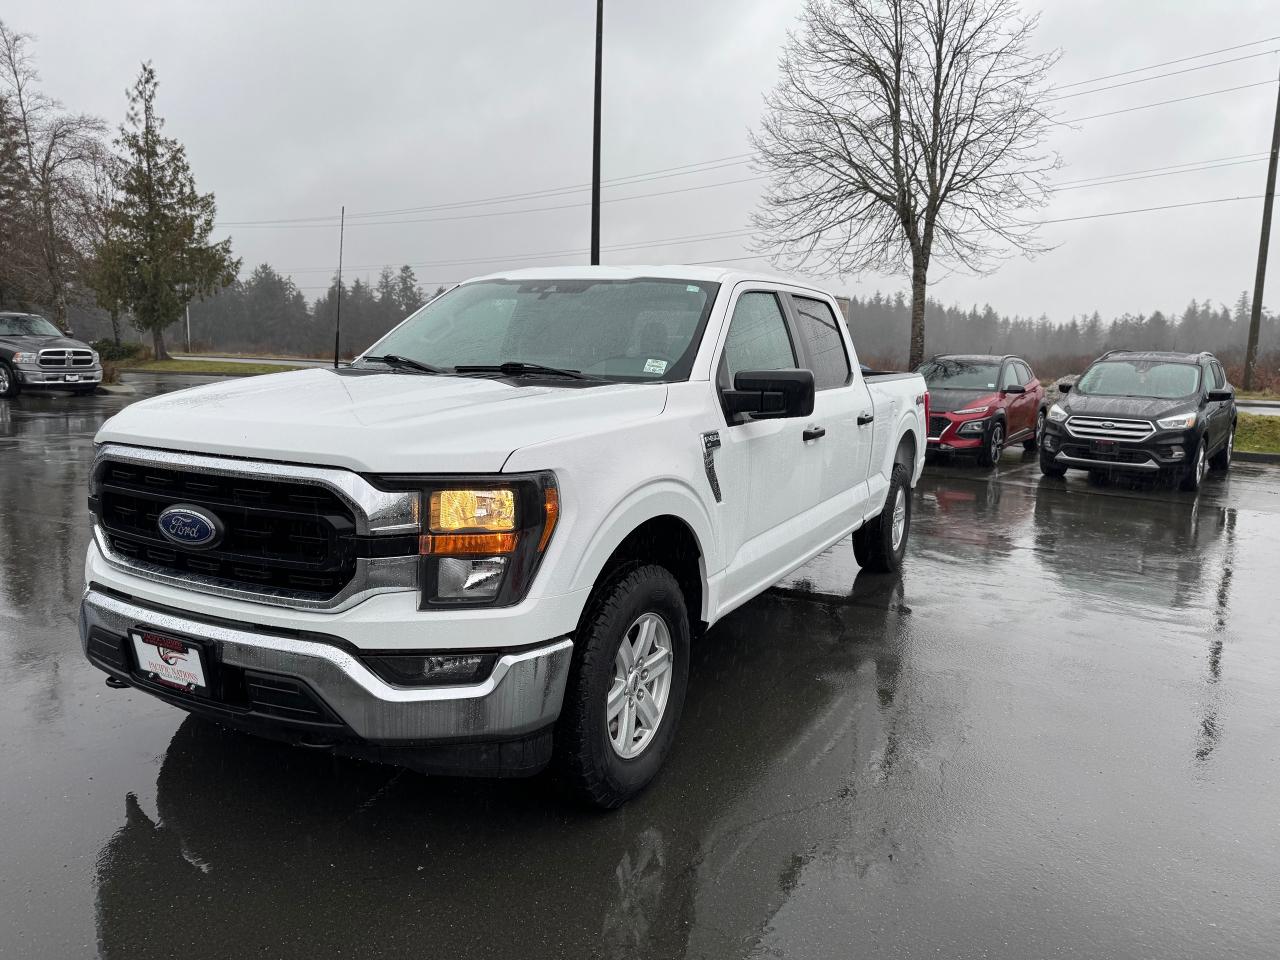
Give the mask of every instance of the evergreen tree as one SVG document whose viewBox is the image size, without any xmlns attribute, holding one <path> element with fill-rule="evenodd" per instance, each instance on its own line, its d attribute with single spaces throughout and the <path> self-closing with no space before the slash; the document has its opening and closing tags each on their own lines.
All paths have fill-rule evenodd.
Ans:
<svg viewBox="0 0 1280 960">
<path fill-rule="evenodd" d="M 231 256 L 230 239 L 209 243 L 215 216 L 214 194 L 198 194 L 182 144 L 161 134 L 163 122 L 154 109 L 158 82 L 150 62 L 144 63 L 137 81 L 128 95 L 130 107 L 116 145 L 124 151 L 120 203 L 115 207 L 133 325 L 151 334 L 156 358 L 167 357 L 162 332 L 180 317 L 192 299 L 205 297 L 235 280 L 241 262 Z"/>
<path fill-rule="evenodd" d="M 407 265 L 402 265 L 396 279 L 396 296 L 398 304 L 403 315 L 407 315 L 419 309 L 425 301 L 422 289 L 418 284 L 413 270 Z"/>
<path fill-rule="evenodd" d="M 23 231 L 26 218 L 25 206 L 28 190 L 25 171 L 20 159 L 21 139 L 18 125 L 7 98 L 0 94 L 0 309 L 8 304 L 21 302 L 21 291 L 26 286 L 22 277 L 20 236 Z"/>
</svg>

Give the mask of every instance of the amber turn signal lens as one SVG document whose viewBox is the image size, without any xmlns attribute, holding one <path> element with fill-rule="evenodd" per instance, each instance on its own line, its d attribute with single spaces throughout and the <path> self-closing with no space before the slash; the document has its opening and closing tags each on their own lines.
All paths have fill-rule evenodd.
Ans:
<svg viewBox="0 0 1280 960">
<path fill-rule="evenodd" d="M 513 531 L 516 527 L 516 502 L 515 491 L 511 489 L 448 489 L 435 491 L 431 494 L 429 512 L 429 528 L 436 533 L 449 533 L 455 531 Z"/>
<path fill-rule="evenodd" d="M 548 486 L 545 491 L 544 508 L 544 524 L 538 547 L 539 554 L 544 551 L 550 539 L 558 520 L 559 506 L 558 489 L 553 486 Z"/>
<path fill-rule="evenodd" d="M 500 555 L 514 552 L 519 536 L 515 533 L 488 533 L 486 534 L 424 534 L 420 536 L 420 555 Z"/>
</svg>

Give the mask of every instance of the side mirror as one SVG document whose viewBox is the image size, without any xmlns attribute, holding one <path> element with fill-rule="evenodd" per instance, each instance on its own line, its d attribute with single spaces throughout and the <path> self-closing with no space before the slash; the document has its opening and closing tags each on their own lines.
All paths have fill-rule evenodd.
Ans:
<svg viewBox="0 0 1280 960">
<path fill-rule="evenodd" d="M 1209 402 L 1222 402 L 1234 400 L 1234 391 L 1228 388 L 1226 389 L 1212 389 L 1208 391 L 1207 398 Z"/>
<path fill-rule="evenodd" d="M 784 369 L 769 371 L 738 372 L 734 379 L 734 389 L 723 392 L 727 412 L 734 414 L 748 414 L 756 419 L 772 419 L 810 416 L 814 408 L 815 389 L 813 373 L 806 369 Z"/>
<path fill-rule="evenodd" d="M 1073 385 L 1069 382 L 1058 382 L 1057 387 L 1059 392 L 1064 394 L 1070 392 Z"/>
<path fill-rule="evenodd" d="M 70 329 L 67 329 L 63 331 L 64 336 L 69 337 L 74 337 L 74 331 Z"/>
<path fill-rule="evenodd" d="M 1023 394 L 1027 391 L 1024 385 L 1007 385 L 1001 392 L 1005 394 Z"/>
</svg>

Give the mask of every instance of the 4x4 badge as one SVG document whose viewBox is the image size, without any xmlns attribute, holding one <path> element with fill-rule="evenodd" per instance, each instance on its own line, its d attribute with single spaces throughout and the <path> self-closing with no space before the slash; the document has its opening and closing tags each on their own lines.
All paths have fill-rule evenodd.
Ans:
<svg viewBox="0 0 1280 960">
<path fill-rule="evenodd" d="M 722 502 L 722 494 L 715 469 L 714 458 L 714 451 L 720 448 L 721 442 L 718 431 L 709 431 L 702 434 L 703 455 L 705 471 L 714 497 L 717 503 Z"/>
</svg>

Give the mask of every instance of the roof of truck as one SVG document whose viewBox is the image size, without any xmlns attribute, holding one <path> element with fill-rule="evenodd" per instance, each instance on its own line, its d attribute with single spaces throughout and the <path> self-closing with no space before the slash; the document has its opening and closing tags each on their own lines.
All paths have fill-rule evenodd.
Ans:
<svg viewBox="0 0 1280 960">
<path fill-rule="evenodd" d="M 540 267 L 496 272 L 471 279 L 476 280 L 506 279 L 511 280 L 529 280 L 586 279 L 619 280 L 645 278 L 653 278 L 721 283 L 752 282 L 780 283 L 828 294 L 826 290 L 805 279 L 791 277 L 765 270 L 748 270 L 710 265 L 675 265 L 564 266 Z"/>
</svg>

